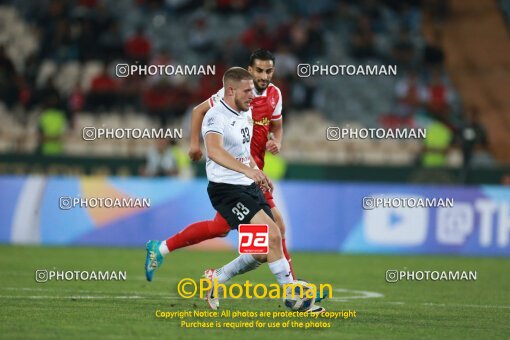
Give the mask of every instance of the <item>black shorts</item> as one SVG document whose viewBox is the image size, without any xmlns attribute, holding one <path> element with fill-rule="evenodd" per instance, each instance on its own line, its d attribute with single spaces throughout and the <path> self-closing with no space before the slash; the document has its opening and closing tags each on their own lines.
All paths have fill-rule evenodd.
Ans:
<svg viewBox="0 0 510 340">
<path fill-rule="evenodd" d="M 232 229 L 237 229 L 240 224 L 249 224 L 254 215 L 262 209 L 274 220 L 270 207 L 258 185 L 254 183 L 248 186 L 209 182 L 207 190 L 211 202 L 216 211 L 225 218 Z"/>
</svg>

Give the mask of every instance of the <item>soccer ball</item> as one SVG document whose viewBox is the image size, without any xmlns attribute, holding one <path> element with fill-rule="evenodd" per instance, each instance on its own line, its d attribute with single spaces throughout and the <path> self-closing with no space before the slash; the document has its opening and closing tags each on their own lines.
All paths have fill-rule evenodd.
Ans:
<svg viewBox="0 0 510 340">
<path fill-rule="evenodd" d="M 310 284 L 304 281 L 299 280 L 295 280 L 292 285 L 289 285 L 286 289 L 284 299 L 284 305 L 294 311 L 305 311 L 310 309 L 313 305 L 315 300 L 315 296 L 312 296 L 314 291 Z"/>
</svg>

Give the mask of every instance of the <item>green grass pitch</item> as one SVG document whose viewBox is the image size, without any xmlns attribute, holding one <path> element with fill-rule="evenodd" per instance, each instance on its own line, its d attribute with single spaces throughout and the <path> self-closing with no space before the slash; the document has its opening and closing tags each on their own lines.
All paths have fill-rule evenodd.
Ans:
<svg viewBox="0 0 510 340">
<path fill-rule="evenodd" d="M 165 311 L 208 310 L 200 298 L 184 299 L 178 297 L 176 289 L 178 280 L 187 277 L 199 279 L 205 268 L 220 266 L 236 256 L 235 252 L 216 252 L 178 251 L 169 255 L 151 283 L 145 281 L 143 269 L 145 249 L 102 248 L 33 247 L 0 246 L 0 337 L 24 339 L 37 338 L 60 339 L 76 338 L 117 339 L 135 338 L 174 339 L 188 338 L 207 339 L 251 339 L 277 337 L 281 339 L 301 339 L 308 338 L 331 339 L 357 338 L 361 339 L 430 338 L 510 338 L 510 264 L 508 259 L 430 256 L 349 255 L 326 253 L 293 253 L 293 261 L 298 277 L 314 283 L 331 283 L 334 289 L 334 299 L 320 303 L 329 311 L 356 311 L 357 318 L 331 320 L 319 319 L 314 321 L 330 321 L 330 328 L 305 329 L 293 328 L 220 329 L 182 328 L 179 319 L 162 319 L 155 316 L 156 310 Z M 395 283 L 385 283 L 385 273 L 387 269 L 410 270 L 477 270 L 477 281 L 406 281 Z M 127 281 L 53 281 L 45 283 L 35 283 L 36 269 L 59 270 L 127 271 Z M 226 299 L 221 301 L 221 310 L 264 311 L 286 311 L 280 300 L 269 300 Z M 232 283 L 242 283 L 247 279 L 255 283 L 274 283 L 273 277 L 265 264 L 255 271 L 234 279 Z M 211 319 L 189 318 L 190 321 Z M 256 318 L 267 323 L 271 319 Z M 219 322 L 229 321 L 220 317 Z"/>
</svg>

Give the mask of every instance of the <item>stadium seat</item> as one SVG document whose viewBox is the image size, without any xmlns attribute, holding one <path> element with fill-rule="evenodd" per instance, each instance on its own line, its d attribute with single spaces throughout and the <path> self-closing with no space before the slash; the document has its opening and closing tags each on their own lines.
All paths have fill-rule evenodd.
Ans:
<svg viewBox="0 0 510 340">
<path fill-rule="evenodd" d="M 82 89 L 86 92 L 90 89 L 92 79 L 99 74 L 100 74 L 103 67 L 103 63 L 99 61 L 87 61 L 83 67 L 83 69 L 81 79 L 81 85 Z"/>
<path fill-rule="evenodd" d="M 56 63 L 54 61 L 50 60 L 43 60 L 41 64 L 38 74 L 36 82 L 38 87 L 41 87 L 45 85 L 48 79 L 56 74 L 58 68 Z"/>
<path fill-rule="evenodd" d="M 64 64 L 60 66 L 58 74 L 56 77 L 56 85 L 62 93 L 68 94 L 72 91 L 75 86 L 79 81 L 81 73 L 81 64 L 77 61 L 72 61 Z"/>
</svg>

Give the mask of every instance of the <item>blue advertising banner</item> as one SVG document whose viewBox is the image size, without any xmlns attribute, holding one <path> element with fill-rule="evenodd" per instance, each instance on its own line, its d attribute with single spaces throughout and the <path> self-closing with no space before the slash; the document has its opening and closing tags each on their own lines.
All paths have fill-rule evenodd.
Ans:
<svg viewBox="0 0 510 340">
<path fill-rule="evenodd" d="M 287 243 L 292 250 L 311 251 L 330 251 L 356 253 L 460 254 L 467 255 L 510 255 L 510 188 L 494 186 L 463 187 L 403 185 L 380 185 L 356 183 L 283 181 L 276 184 L 275 201 L 283 216 L 287 227 Z M 205 180 L 184 181 L 169 179 L 125 178 L 115 177 L 31 177 L 1 176 L 0 181 L 0 242 L 16 244 L 141 246 L 149 239 L 166 239 L 194 221 L 213 219 L 215 212 L 208 199 Z M 207 249 L 237 249 L 237 232 L 233 231 L 228 236 L 204 244 Z M 131 206 L 103 206 L 97 202 L 101 199 L 110 199 L 110 203 L 131 200 Z"/>
</svg>

